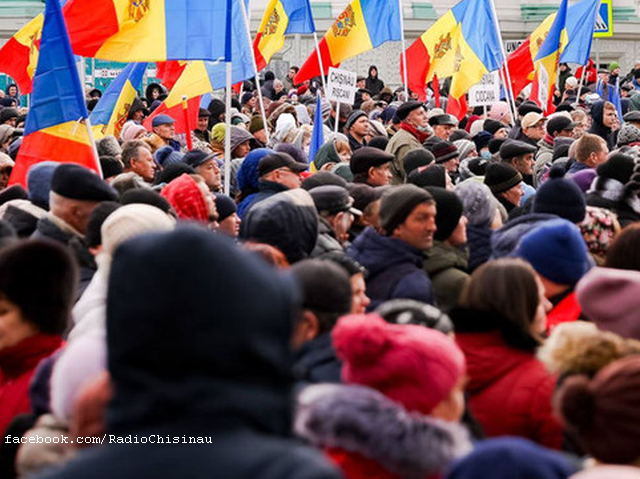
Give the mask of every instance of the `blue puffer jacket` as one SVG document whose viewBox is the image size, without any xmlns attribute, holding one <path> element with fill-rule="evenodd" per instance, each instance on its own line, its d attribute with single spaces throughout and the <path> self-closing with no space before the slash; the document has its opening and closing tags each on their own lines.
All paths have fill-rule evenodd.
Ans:
<svg viewBox="0 0 640 479">
<path fill-rule="evenodd" d="M 469 251 L 468 272 L 471 273 L 478 267 L 488 261 L 491 255 L 491 241 L 492 229 L 487 226 L 483 227 L 469 224 L 467 227 L 467 244 Z"/>
<path fill-rule="evenodd" d="M 559 218 L 555 215 L 544 213 L 530 213 L 518 217 L 509 221 L 502 227 L 492 233 L 491 242 L 491 248 L 492 250 L 491 259 L 501 258 L 510 256 L 517 248 L 523 236 L 530 231 L 546 221 Z"/>
<path fill-rule="evenodd" d="M 371 228 L 367 228 L 356 239 L 351 247 L 347 250 L 347 254 L 366 268 L 368 272 L 366 291 L 371 300 L 368 310 L 374 310 L 379 304 L 390 299 L 400 298 L 413 299 L 430 304 L 435 304 L 431 281 L 422 267 L 424 259 L 423 252 L 400 240 L 380 235 Z"/>
</svg>

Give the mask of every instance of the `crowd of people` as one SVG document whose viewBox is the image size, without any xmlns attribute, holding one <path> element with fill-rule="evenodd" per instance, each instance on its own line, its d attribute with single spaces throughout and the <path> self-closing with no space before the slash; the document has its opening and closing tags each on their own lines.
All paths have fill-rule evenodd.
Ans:
<svg viewBox="0 0 640 479">
<path fill-rule="evenodd" d="M 523 93 L 514 116 L 507 101 L 472 109 L 460 120 L 446 112 L 446 87 L 423 103 L 383 84 L 374 65 L 359 79 L 355 105 L 337 105 L 323 99 L 319 80 L 294 85 L 296 66 L 282 80 L 267 72 L 261 86 L 246 82 L 234 100 L 228 129 L 224 101 L 217 98 L 201 110 L 190 141 L 175 132 L 175 118 L 156 114 L 148 131 L 142 123 L 168 94 L 164 86 L 152 83 L 133 104 L 118 137 L 106 136 L 96 142 L 103 177 L 73 162 L 39 162 L 29 170 L 25 187 L 8 183 L 19 153 L 25 117 L 15 85 L 0 100 L 0 476 L 6 478 L 214 477 L 219 478 L 538 479 L 640 478 L 640 113 L 640 62 L 622 83 L 621 116 L 605 90 L 619 86 L 619 65 L 590 77 L 578 96 L 578 81 L 563 64 L 554 113 L 547 114 Z M 98 102 L 99 90 L 86 93 L 90 110 Z M 311 146 L 314 129 L 323 133 L 324 144 Z M 227 134 L 232 156 L 224 158 Z"/>
</svg>

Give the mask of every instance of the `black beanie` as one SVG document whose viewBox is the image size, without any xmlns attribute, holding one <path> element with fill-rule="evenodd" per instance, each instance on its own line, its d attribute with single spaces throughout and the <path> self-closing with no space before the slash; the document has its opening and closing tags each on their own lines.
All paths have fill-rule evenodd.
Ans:
<svg viewBox="0 0 640 479">
<path fill-rule="evenodd" d="M 214 193 L 215 198 L 216 208 L 219 216 L 218 219 L 219 222 L 223 221 L 227 218 L 233 214 L 237 212 L 237 207 L 235 202 L 228 196 L 224 194 L 218 193 Z"/>
<path fill-rule="evenodd" d="M 461 200 L 455 193 L 439 187 L 427 187 L 426 189 L 431 193 L 435 200 L 437 209 L 436 222 L 437 230 L 434 235 L 434 239 L 440 241 L 445 241 L 453 232 L 456 228 L 459 222 L 463 212 L 463 205 Z"/>
<path fill-rule="evenodd" d="M 103 178 L 111 178 L 116 176 L 120 174 L 124 171 L 122 163 L 114 157 L 108 155 L 104 155 L 99 157 Z"/>
<path fill-rule="evenodd" d="M 128 190 L 122 194 L 120 201 L 122 205 L 133 204 L 147 204 L 158 208 L 168 214 L 171 209 L 171 204 L 155 190 L 144 188 L 134 188 Z"/>
<path fill-rule="evenodd" d="M 185 163 L 180 162 L 170 164 L 161 171 L 157 176 L 156 180 L 156 184 L 169 183 L 180 176 L 185 173 L 190 174 L 196 174 L 195 170 L 190 166 Z"/>
<path fill-rule="evenodd" d="M 341 186 L 347 188 L 347 182 L 341 177 L 334 173 L 327 171 L 320 171 L 316 173 L 311 175 L 303 180 L 300 187 L 308 191 L 318 186 L 331 185 Z"/>
<path fill-rule="evenodd" d="M 621 153 L 614 153 L 609 157 L 607 161 L 596 168 L 596 171 L 599 177 L 602 177 L 616 180 L 625 185 L 630 180 L 635 164 L 633 159 L 631 156 Z"/>
<path fill-rule="evenodd" d="M 492 193 L 496 194 L 504 192 L 519 184 L 522 180 L 522 175 L 512 166 L 506 163 L 499 162 L 489 163 L 486 169 L 484 183 L 491 189 Z"/>
<path fill-rule="evenodd" d="M 499 152 L 500 148 L 502 145 L 506 140 L 507 139 L 499 138 L 493 138 L 488 142 L 488 147 L 489 151 L 492 155 L 498 152 Z"/>
<path fill-rule="evenodd" d="M 493 135 L 498 131 L 501 129 L 506 128 L 506 124 L 505 126 L 502 122 L 492 119 L 486 119 L 484 122 L 483 126 L 483 130 L 488 132 L 492 135 Z"/>
<path fill-rule="evenodd" d="M 402 161 L 403 161 L 404 169 L 407 176 L 413 171 L 422 166 L 429 165 L 435 161 L 435 156 L 430 151 L 425 148 L 417 148 L 412 150 L 405 154 Z"/>
<path fill-rule="evenodd" d="M 346 271 L 335 263 L 318 259 L 309 259 L 298 262 L 289 269 L 300 285 L 303 295 L 303 308 L 338 315 L 348 314 L 351 310 L 352 294 L 350 278 Z"/>
<path fill-rule="evenodd" d="M 383 136 L 375 136 L 369 141 L 368 146 L 379 149 L 383 151 L 385 151 L 387 146 L 389 142 L 389 139 Z"/>
<path fill-rule="evenodd" d="M 549 179 L 539 187 L 534 197 L 532 211 L 535 213 L 543 213 L 554 214 L 571 222 L 577 224 L 584 220 L 586 213 L 586 205 L 585 198 L 581 190 L 573 180 L 564 178 L 565 172 L 561 165 L 554 165 L 549 171 Z"/>
<path fill-rule="evenodd" d="M 102 244 L 101 227 L 105 220 L 116 210 L 121 207 L 120 203 L 108 201 L 104 201 L 99 204 L 92 212 L 88 220 L 85 240 L 87 247 L 97 247 Z"/>
<path fill-rule="evenodd" d="M 432 195 L 425 190 L 414 185 L 408 184 L 389 188 L 382 196 L 379 214 L 379 218 L 381 227 L 387 236 L 391 235 L 398 226 L 404 222 L 418 204 L 433 201 Z"/>
<path fill-rule="evenodd" d="M 447 173 L 446 168 L 442 165 L 433 165 L 421 171 L 414 170 L 407 178 L 407 182 L 422 188 L 424 187 L 431 186 L 446 188 L 446 177 Z"/>
<path fill-rule="evenodd" d="M 51 241 L 27 240 L 6 248 L 0 252 L 0 294 L 18 307 L 27 321 L 36 326 L 41 333 L 50 334 L 62 334 L 67 325 L 74 299 L 78 276 L 76 263 L 67 249 Z"/>
</svg>

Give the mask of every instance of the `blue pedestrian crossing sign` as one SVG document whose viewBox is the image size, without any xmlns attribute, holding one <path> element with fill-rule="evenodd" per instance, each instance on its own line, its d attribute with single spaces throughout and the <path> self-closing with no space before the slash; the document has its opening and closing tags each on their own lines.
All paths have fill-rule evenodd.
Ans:
<svg viewBox="0 0 640 479">
<path fill-rule="evenodd" d="M 601 1 L 596 18 L 594 33 L 593 37 L 596 38 L 609 37 L 613 36 L 613 23 L 612 0 L 601 0 Z"/>
</svg>

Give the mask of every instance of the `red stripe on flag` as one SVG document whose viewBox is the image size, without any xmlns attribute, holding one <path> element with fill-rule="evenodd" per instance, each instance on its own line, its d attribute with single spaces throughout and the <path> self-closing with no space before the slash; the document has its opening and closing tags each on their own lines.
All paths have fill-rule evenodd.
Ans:
<svg viewBox="0 0 640 479">
<path fill-rule="evenodd" d="M 318 56 L 315 47 L 312 52 L 300 69 L 300 70 L 294 79 L 294 84 L 300 84 L 315 77 L 320 75 L 320 68 L 318 60 Z M 334 64 L 331 59 L 330 51 L 326 41 L 323 37 L 319 44 L 319 47 L 324 69 L 325 76 L 328 72 L 329 67 L 338 67 L 339 63 Z"/>
<path fill-rule="evenodd" d="M 10 76 L 17 84 L 21 93 L 24 94 L 31 93 L 33 84 L 32 80 L 27 71 L 29 64 L 30 51 L 28 47 L 19 42 L 14 38 L 10 38 L 0 51 L 0 70 Z"/>
<path fill-rule="evenodd" d="M 507 58 L 507 62 L 514 95 L 517 96 L 532 80 L 532 75 L 535 69 L 530 49 L 530 41 L 528 38 L 518 49 L 510 54 Z"/>
<path fill-rule="evenodd" d="M 105 42 L 109 38 L 119 31 L 120 27 L 114 5 L 114 0 L 69 0 L 63 8 L 63 12 L 73 51 L 77 55 L 93 57 Z"/>
<path fill-rule="evenodd" d="M 170 90 L 175 84 L 187 65 L 187 62 L 182 62 L 175 60 L 169 60 L 171 61 L 160 62 L 156 62 L 157 70 L 156 77 L 160 80 L 162 84 Z"/>
<path fill-rule="evenodd" d="M 20 184 L 26 188 L 26 180 L 29 169 L 35 164 L 45 161 L 54 161 L 64 163 L 73 163 L 80 164 L 100 174 L 100 171 L 95 151 L 91 146 L 71 140 L 51 135 L 40 131 L 36 131 L 25 137 L 20 147 L 18 156 L 9 181 L 9 185 Z"/>
<path fill-rule="evenodd" d="M 460 121 L 464 118 L 467 113 L 468 107 L 467 102 L 466 95 L 462 95 L 461 97 L 457 99 L 449 94 L 447 102 L 447 107 L 446 112 L 455 116 Z"/>
<path fill-rule="evenodd" d="M 261 71 L 264 67 L 265 68 L 267 63 L 261 52 L 259 48 L 259 44 L 262 36 L 262 32 L 258 32 L 254 41 L 253 46 L 255 58 L 257 66 L 257 71 Z"/>
<path fill-rule="evenodd" d="M 151 116 L 150 116 L 145 119 L 143 124 L 147 130 L 152 131 L 152 122 L 153 118 L 161 114 L 167 114 L 175 120 L 175 130 L 176 134 L 185 134 L 187 129 L 183 111 L 183 108 L 181 103 L 170 108 L 168 108 L 164 102 L 155 109 Z M 197 96 L 188 100 L 189 121 L 192 130 L 196 128 L 199 111 L 201 96 Z"/>
<path fill-rule="evenodd" d="M 426 80 L 430 65 L 430 56 L 428 51 L 421 38 L 419 38 L 406 50 L 407 70 L 408 81 L 407 85 L 410 91 L 418 94 L 420 101 L 426 101 Z M 401 59 L 401 71 L 403 71 L 402 58 Z"/>
</svg>

